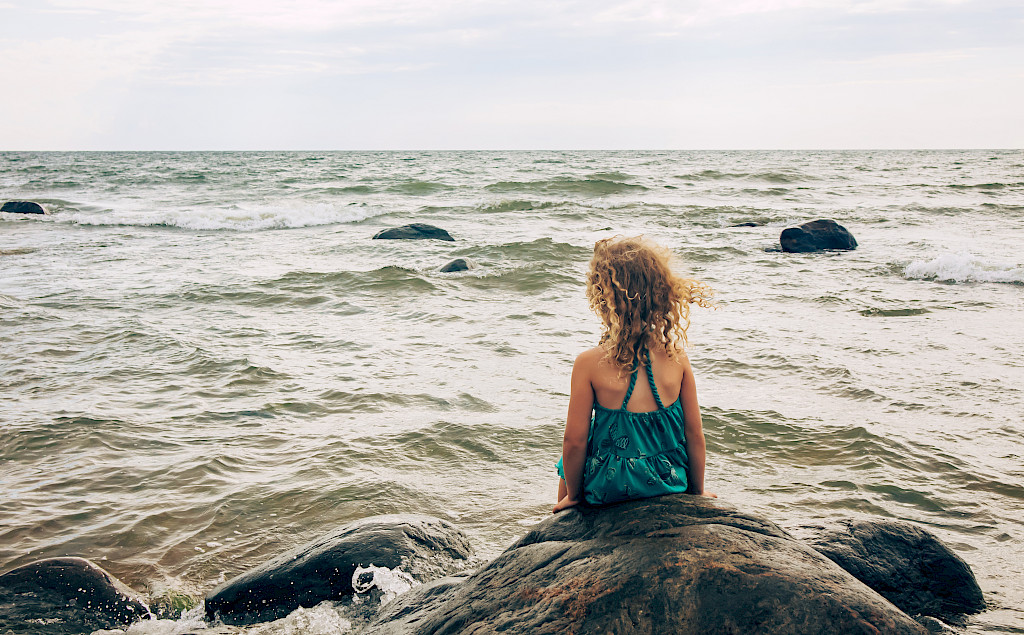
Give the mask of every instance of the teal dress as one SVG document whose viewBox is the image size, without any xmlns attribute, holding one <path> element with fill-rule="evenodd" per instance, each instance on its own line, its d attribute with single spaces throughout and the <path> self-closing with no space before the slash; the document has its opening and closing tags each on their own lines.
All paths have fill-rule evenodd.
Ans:
<svg viewBox="0 0 1024 635">
<path fill-rule="evenodd" d="M 667 408 L 663 405 L 654 382 L 649 360 L 645 368 L 652 393 L 659 407 L 656 411 L 639 413 L 629 412 L 626 408 L 637 381 L 639 366 L 633 370 L 628 389 L 621 407 L 616 410 L 605 408 L 595 402 L 588 439 L 583 475 L 583 499 L 592 506 L 686 491 L 688 486 L 688 457 L 685 444 L 684 417 L 681 400 L 677 399 Z M 565 478 L 560 458 L 557 465 L 559 477 Z"/>
</svg>

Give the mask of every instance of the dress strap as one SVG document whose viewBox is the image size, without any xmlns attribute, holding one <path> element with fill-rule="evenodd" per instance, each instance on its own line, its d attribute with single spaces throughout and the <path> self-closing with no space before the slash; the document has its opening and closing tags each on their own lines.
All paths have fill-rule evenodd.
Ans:
<svg viewBox="0 0 1024 635">
<path fill-rule="evenodd" d="M 646 373 L 650 387 L 652 393 L 660 410 L 665 408 L 661 400 L 653 377 L 653 373 L 650 361 L 648 360 L 645 366 Z"/>
<path fill-rule="evenodd" d="M 627 409 L 627 405 L 634 390 L 638 375 L 639 365 L 637 365 L 633 370 L 630 379 L 629 387 L 623 401 L 622 405 L 620 409 L 624 411 Z"/>
</svg>

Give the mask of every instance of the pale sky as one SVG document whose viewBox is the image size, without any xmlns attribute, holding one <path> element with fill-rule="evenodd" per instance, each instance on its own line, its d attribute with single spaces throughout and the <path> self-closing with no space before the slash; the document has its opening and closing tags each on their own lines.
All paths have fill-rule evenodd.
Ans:
<svg viewBox="0 0 1024 635">
<path fill-rule="evenodd" d="M 694 149 L 803 148 L 1024 148 L 1024 0 L 159 0 L 0 0 L 0 150 Z"/>
</svg>

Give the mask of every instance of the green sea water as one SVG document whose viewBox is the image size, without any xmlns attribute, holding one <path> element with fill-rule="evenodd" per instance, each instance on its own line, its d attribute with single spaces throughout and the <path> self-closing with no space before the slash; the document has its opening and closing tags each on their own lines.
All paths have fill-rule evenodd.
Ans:
<svg viewBox="0 0 1024 635">
<path fill-rule="evenodd" d="M 45 556 L 89 557 L 144 595 L 184 607 L 227 578 L 354 519 L 382 513 L 421 512 L 447 519 L 466 531 L 482 558 L 493 557 L 551 510 L 572 359 L 597 341 L 600 324 L 587 310 L 582 279 L 594 240 L 614 234 L 644 234 L 674 249 L 686 271 L 716 288 L 717 310 L 694 310 L 689 336 L 708 443 L 707 489 L 794 530 L 849 518 L 895 518 L 922 524 L 952 546 L 976 572 L 991 608 L 968 622 L 969 633 L 1024 633 L 1024 333 L 1024 258 L 1024 151 L 752 152 L 0 153 L 0 200 L 37 200 L 51 212 L 42 218 L 0 213 L 0 572 Z M 777 251 L 780 230 L 815 218 L 832 218 L 851 230 L 861 245 L 853 252 L 794 255 Z M 456 241 L 375 241 L 377 230 L 420 221 L 448 229 Z M 293 615 L 267 632 L 346 632 L 345 615 Z M 468 272 L 442 274 L 438 268 L 457 257 L 474 263 Z M 186 621 L 145 626 L 151 633 L 198 628 Z"/>
</svg>

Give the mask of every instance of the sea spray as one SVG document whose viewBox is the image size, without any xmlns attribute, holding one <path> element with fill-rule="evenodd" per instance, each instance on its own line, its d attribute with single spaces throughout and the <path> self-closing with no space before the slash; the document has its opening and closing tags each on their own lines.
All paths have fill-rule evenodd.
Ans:
<svg viewBox="0 0 1024 635">
<path fill-rule="evenodd" d="M 283 618 L 254 628 L 248 631 L 249 635 L 341 635 L 352 631 L 352 622 L 344 616 L 342 611 L 337 604 L 330 602 L 322 602 L 316 606 L 308 609 L 300 607 Z"/>
<path fill-rule="evenodd" d="M 1024 283 L 1024 267 L 979 257 L 968 252 L 943 254 L 930 260 L 915 260 L 904 267 L 904 276 L 909 279 L 920 279 L 959 283 L 980 282 L 1013 283 Z"/>
<path fill-rule="evenodd" d="M 352 585 L 356 594 L 365 594 L 375 587 L 383 593 L 380 599 L 380 605 L 388 603 L 400 594 L 406 592 L 418 584 L 411 575 L 404 572 L 399 568 L 391 569 L 384 567 L 377 567 L 371 564 L 367 567 L 358 566 L 352 575 Z"/>
<path fill-rule="evenodd" d="M 156 211 L 115 208 L 98 213 L 77 212 L 54 216 L 54 221 L 93 226 L 121 226 L 166 227 L 202 231 L 229 230 L 247 232 L 276 229 L 288 229 L 358 222 L 386 212 L 374 206 L 323 202 L 301 203 L 284 201 L 279 203 L 246 204 L 211 206 L 198 205 L 185 209 L 168 209 Z"/>
<path fill-rule="evenodd" d="M 209 624 L 204 620 L 205 608 L 202 603 L 183 611 L 178 619 L 147 619 L 134 622 L 124 630 L 116 629 L 95 631 L 92 635 L 184 635 L 209 628 Z"/>
</svg>

